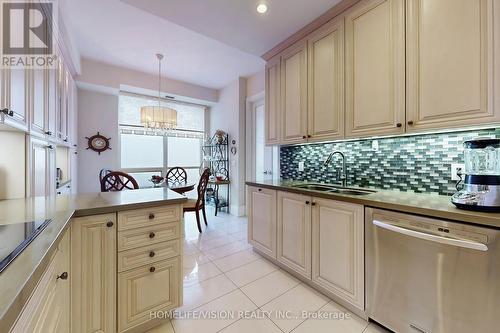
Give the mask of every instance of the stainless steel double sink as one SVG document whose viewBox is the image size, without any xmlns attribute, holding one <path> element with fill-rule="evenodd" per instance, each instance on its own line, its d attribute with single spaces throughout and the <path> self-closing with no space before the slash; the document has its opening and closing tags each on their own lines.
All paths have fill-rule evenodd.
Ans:
<svg viewBox="0 0 500 333">
<path fill-rule="evenodd" d="M 343 194 L 350 195 L 366 195 L 378 192 L 377 191 L 365 189 L 352 188 L 344 187 L 339 187 L 334 185 L 324 184 L 314 184 L 311 183 L 307 184 L 297 184 L 291 185 L 291 187 L 304 189 L 314 191 Z"/>
</svg>

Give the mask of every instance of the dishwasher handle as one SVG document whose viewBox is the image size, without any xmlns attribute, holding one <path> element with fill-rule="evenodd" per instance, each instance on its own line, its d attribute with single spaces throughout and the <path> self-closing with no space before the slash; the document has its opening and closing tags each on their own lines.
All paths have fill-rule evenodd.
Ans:
<svg viewBox="0 0 500 333">
<path fill-rule="evenodd" d="M 398 233 L 412 237 L 435 242 L 443 244 L 476 250 L 483 251 L 488 251 L 487 245 L 477 242 L 466 240 L 444 237 L 439 236 L 423 232 L 412 230 L 374 219 L 372 222 L 374 225 L 384 229 Z"/>
</svg>

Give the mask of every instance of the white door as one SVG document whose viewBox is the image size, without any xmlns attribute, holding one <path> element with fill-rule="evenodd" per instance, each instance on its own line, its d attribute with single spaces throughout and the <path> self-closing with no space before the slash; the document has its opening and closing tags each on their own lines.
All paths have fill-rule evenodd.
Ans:
<svg viewBox="0 0 500 333">
<path fill-rule="evenodd" d="M 265 144 L 265 109 L 263 101 L 254 104 L 255 134 L 255 139 L 254 143 L 255 151 L 255 180 L 259 181 L 273 178 L 273 153 L 276 148 Z"/>
</svg>

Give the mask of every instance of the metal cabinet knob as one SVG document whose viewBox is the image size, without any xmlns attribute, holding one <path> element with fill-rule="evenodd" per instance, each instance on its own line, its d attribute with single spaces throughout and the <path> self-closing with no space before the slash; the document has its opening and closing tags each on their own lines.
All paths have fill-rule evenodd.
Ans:
<svg viewBox="0 0 500 333">
<path fill-rule="evenodd" d="M 151 258 L 155 256 L 155 252 L 153 251 L 152 250 L 149 254 L 149 258 L 150 256 Z"/>
<path fill-rule="evenodd" d="M 155 218 L 155 214 L 151 213 L 149 215 L 149 219 L 151 220 Z"/>
<path fill-rule="evenodd" d="M 54 134 L 50 131 L 46 131 L 45 134 L 47 135 L 51 135 Z"/>
<path fill-rule="evenodd" d="M 307 139 L 307 136 L 305 135 L 301 138 L 306 139 Z"/>
<path fill-rule="evenodd" d="M 261 192 L 263 190 L 259 188 L 258 191 Z"/>
<path fill-rule="evenodd" d="M 112 221 L 108 221 L 106 224 L 107 227 L 109 228 L 113 227 L 114 223 Z"/>
<path fill-rule="evenodd" d="M 61 274 L 57 276 L 56 280 L 60 280 L 59 279 L 63 280 L 67 280 L 68 278 L 68 273 L 66 272 L 65 272 L 61 273 Z"/>
<path fill-rule="evenodd" d="M 312 206 L 316 206 L 316 202 L 312 202 L 311 205 Z"/>
<path fill-rule="evenodd" d="M 150 237 L 151 239 L 155 237 L 155 233 L 153 232 L 152 231 L 149 235 L 149 239 Z"/>
<path fill-rule="evenodd" d="M 406 123 L 411 126 L 414 125 L 414 121 L 410 120 Z"/>
<path fill-rule="evenodd" d="M 308 201 L 306 201 L 305 204 L 308 205 L 311 203 Z"/>
<path fill-rule="evenodd" d="M 156 270 L 154 266 L 152 267 L 150 267 L 149 271 L 152 273 L 156 271 L 154 270 Z"/>
<path fill-rule="evenodd" d="M 396 126 L 397 127 L 399 128 L 403 126 L 402 125 L 401 123 L 397 123 Z"/>
</svg>

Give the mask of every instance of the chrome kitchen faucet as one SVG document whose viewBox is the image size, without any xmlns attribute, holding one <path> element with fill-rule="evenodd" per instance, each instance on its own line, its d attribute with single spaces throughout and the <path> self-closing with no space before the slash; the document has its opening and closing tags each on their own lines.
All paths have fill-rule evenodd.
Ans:
<svg viewBox="0 0 500 333">
<path fill-rule="evenodd" d="M 347 187 L 347 176 L 346 161 L 344 153 L 343 153 L 340 151 L 332 151 L 334 152 L 330 153 L 326 160 L 325 159 L 324 164 L 326 167 L 330 163 L 332 159 L 335 154 L 339 154 L 341 156 L 342 160 L 342 173 L 340 176 L 340 178 L 342 182 L 342 187 Z"/>
</svg>

